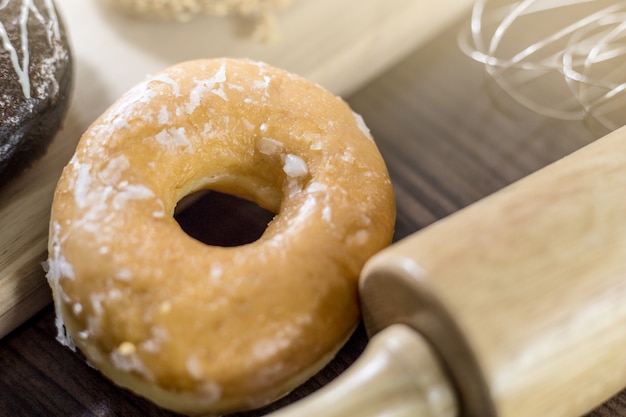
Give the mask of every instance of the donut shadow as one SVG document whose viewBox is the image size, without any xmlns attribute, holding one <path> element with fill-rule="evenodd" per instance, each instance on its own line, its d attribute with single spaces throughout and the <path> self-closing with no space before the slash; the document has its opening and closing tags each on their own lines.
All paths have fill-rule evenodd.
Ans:
<svg viewBox="0 0 626 417">
<path fill-rule="evenodd" d="M 144 19 L 126 14 L 105 4 L 101 0 L 95 2 L 101 16 L 111 28 L 127 41 L 137 46 L 146 52 L 172 63 L 181 62 L 193 59 L 231 55 L 229 48 L 233 41 L 249 43 L 252 48 L 259 45 L 250 38 L 255 28 L 254 17 L 230 16 L 225 17 L 206 15 L 195 16 L 187 21 Z"/>
</svg>

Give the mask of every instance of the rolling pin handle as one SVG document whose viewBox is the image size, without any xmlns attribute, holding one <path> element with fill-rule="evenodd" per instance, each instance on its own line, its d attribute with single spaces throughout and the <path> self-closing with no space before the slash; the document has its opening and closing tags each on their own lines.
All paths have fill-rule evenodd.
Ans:
<svg viewBox="0 0 626 417">
<path fill-rule="evenodd" d="M 290 406 L 273 413 L 270 417 L 302 417 L 323 415 L 327 417 L 344 417 L 348 416 L 363 417 L 454 417 L 458 415 L 457 404 L 453 390 L 427 342 L 416 332 L 409 327 L 401 324 L 395 324 L 374 335 L 362 356 L 343 374 L 334 381 L 310 396 Z"/>
</svg>

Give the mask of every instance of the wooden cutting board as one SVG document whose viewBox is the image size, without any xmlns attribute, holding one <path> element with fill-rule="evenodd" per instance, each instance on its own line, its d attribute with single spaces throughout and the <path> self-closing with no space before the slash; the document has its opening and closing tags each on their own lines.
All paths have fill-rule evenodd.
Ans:
<svg viewBox="0 0 626 417">
<path fill-rule="evenodd" d="M 138 21 L 118 14 L 93 0 L 56 0 L 67 27 L 73 49 L 75 68 L 75 83 L 72 102 L 63 130 L 56 137 L 46 156 L 23 175 L 0 190 L 0 338 L 5 335 L 50 302 L 50 295 L 42 265 L 47 256 L 48 214 L 56 182 L 83 131 L 100 114 L 118 97 L 148 74 L 175 63 L 191 59 L 224 56 L 247 57 L 264 61 L 297 73 L 322 85 L 339 95 L 346 95 L 364 84 L 405 55 L 430 39 L 468 11 L 474 0 L 342 0 L 295 0 L 291 7 L 278 13 L 277 40 L 270 43 L 259 43 L 246 36 L 251 23 L 245 19 L 202 17 L 186 23 Z"/>
</svg>

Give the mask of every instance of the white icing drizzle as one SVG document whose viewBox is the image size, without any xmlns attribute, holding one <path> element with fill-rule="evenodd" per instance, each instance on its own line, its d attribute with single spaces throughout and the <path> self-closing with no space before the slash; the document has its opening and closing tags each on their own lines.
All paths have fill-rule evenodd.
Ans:
<svg viewBox="0 0 626 417">
<path fill-rule="evenodd" d="M 221 278 L 223 274 L 223 268 L 221 264 L 216 262 L 212 264 L 211 269 L 209 275 L 210 280 L 214 283 L 218 283 L 221 282 Z"/>
<path fill-rule="evenodd" d="M 85 164 L 78 166 L 78 170 L 75 183 L 74 190 L 74 195 L 76 204 L 79 208 L 84 209 L 88 203 L 87 196 L 92 182 L 92 178 L 90 172 L 90 166 Z"/>
<path fill-rule="evenodd" d="M 57 40 L 61 40 L 61 36 L 59 22 L 53 2 L 53 0 L 44 0 L 45 6 L 48 13 L 51 24 L 52 33 Z"/>
<path fill-rule="evenodd" d="M 156 79 L 147 79 L 133 87 L 122 96 L 119 101 L 106 112 L 103 120 L 94 130 L 94 137 L 98 137 L 103 144 L 117 131 L 130 127 L 128 120 L 131 116 L 141 115 L 142 104 L 148 103 L 159 94 L 152 89 L 149 88 L 149 84 Z M 169 77 L 159 77 L 158 81 L 163 81 Z M 173 85 L 174 93 L 176 93 L 176 88 Z M 177 84 L 172 80 L 173 83 Z"/>
<path fill-rule="evenodd" d="M 72 306 L 72 310 L 74 314 L 74 315 L 78 316 L 79 315 L 82 313 L 83 309 L 82 305 L 80 303 L 76 303 Z"/>
<path fill-rule="evenodd" d="M 186 367 L 188 372 L 190 376 L 196 380 L 202 380 L 204 375 L 201 364 L 196 355 L 191 355 L 186 362 Z"/>
<path fill-rule="evenodd" d="M 228 87 L 235 90 L 240 92 L 244 92 L 245 90 L 245 88 L 243 86 L 230 83 L 227 83 Z"/>
<path fill-rule="evenodd" d="M 127 282 L 131 280 L 133 276 L 131 271 L 127 269 L 122 269 L 118 271 L 117 271 L 114 277 L 118 280 L 122 281 Z"/>
<path fill-rule="evenodd" d="M 291 154 L 286 154 L 284 160 L 283 171 L 290 177 L 302 177 L 308 174 L 308 167 L 305 161 L 301 158 L 295 155 Z"/>
<path fill-rule="evenodd" d="M 162 201 L 156 198 L 154 191 L 142 184 L 134 184 L 121 180 L 123 172 L 129 168 L 130 164 L 126 156 L 122 155 L 110 160 L 100 171 L 97 175 L 91 175 L 92 165 L 81 163 L 75 156 L 70 163 L 75 173 L 73 188 L 74 199 L 78 208 L 84 210 L 83 215 L 80 220 L 74 223 L 72 227 L 79 228 L 95 232 L 100 228 L 106 228 L 108 224 L 114 220 L 116 212 L 124 210 L 130 201 L 151 200 L 155 206 L 154 213 L 155 217 L 164 215 L 163 210 L 164 206 Z"/>
<path fill-rule="evenodd" d="M 109 185 L 113 185 L 120 182 L 122 174 L 126 169 L 130 168 L 130 162 L 125 156 L 121 155 L 110 160 L 106 166 L 98 173 L 98 178 L 104 183 Z M 87 165 L 81 165 L 81 170 L 83 166 L 89 166 Z"/>
<path fill-rule="evenodd" d="M 349 148 L 346 148 L 344 152 L 340 157 L 341 160 L 350 163 L 354 163 L 355 161 L 355 159 L 352 152 L 353 152 L 352 148 L 348 147 Z"/>
<path fill-rule="evenodd" d="M 259 341 L 254 344 L 252 348 L 254 357 L 260 359 L 267 359 L 272 357 L 278 354 L 281 350 L 285 349 L 290 346 L 291 340 L 286 338 L 282 339 L 278 338 L 268 338 Z"/>
<path fill-rule="evenodd" d="M 55 221 L 52 225 L 51 248 L 50 255 L 46 264 L 46 277 L 50 286 L 55 294 L 55 325 L 57 329 L 57 335 L 56 340 L 73 351 L 77 348 L 72 338 L 66 331 L 62 314 L 61 297 L 63 296 L 59 281 L 62 275 L 70 279 L 75 279 L 74 271 L 71 264 L 66 260 L 61 251 L 61 240 L 60 235 L 61 231 L 61 227 L 59 223 Z"/>
<path fill-rule="evenodd" d="M 273 155 L 278 154 L 282 151 L 283 147 L 283 143 L 272 138 L 266 137 L 262 137 L 257 140 L 257 147 L 259 151 L 263 154 L 268 155 Z"/>
<path fill-rule="evenodd" d="M 203 394 L 201 401 L 205 404 L 209 404 L 213 403 L 221 398 L 222 394 L 222 389 L 218 384 L 213 381 L 206 381 L 198 388 Z"/>
<path fill-rule="evenodd" d="M 167 108 L 164 104 L 160 109 L 158 116 L 158 122 L 160 125 L 164 125 L 168 123 L 169 123 L 169 113 Z"/>
<path fill-rule="evenodd" d="M 138 184 L 134 185 L 124 181 L 118 185 L 118 191 L 113 198 L 112 205 L 114 209 L 119 211 L 123 210 L 129 200 L 139 200 L 148 199 L 153 197 L 156 195 L 148 187 Z"/>
<path fill-rule="evenodd" d="M 146 352 L 157 353 L 161 351 L 163 342 L 169 338 L 168 330 L 161 326 L 152 326 L 150 332 L 151 330 L 151 337 L 148 339 L 141 342 L 139 347 Z"/>
<path fill-rule="evenodd" d="M 106 298 L 104 294 L 90 294 L 90 298 L 91 306 L 96 316 L 100 316 L 104 313 L 104 309 L 102 304 L 105 299 Z"/>
<path fill-rule="evenodd" d="M 240 119 L 248 131 L 252 132 L 255 128 L 255 125 L 251 122 L 248 120 L 244 118 Z"/>
<path fill-rule="evenodd" d="M 290 197 L 293 196 L 301 191 L 305 179 L 309 172 L 308 167 L 305 161 L 297 155 L 289 154 L 280 154 L 283 164 L 282 170 L 287 175 L 287 180 L 283 188 L 285 195 Z"/>
<path fill-rule="evenodd" d="M 61 231 L 61 227 L 59 223 L 55 221 L 52 225 L 53 232 L 51 240 L 51 255 L 48 261 L 48 265 L 47 278 L 53 288 L 57 288 L 60 277 L 63 276 L 73 280 L 76 278 L 71 264 L 66 260 L 61 251 L 61 240 L 60 235 Z"/>
<path fill-rule="evenodd" d="M 253 87 L 259 89 L 267 89 L 271 80 L 269 76 L 265 75 L 263 75 L 263 80 L 255 80 L 253 83 Z"/>
<path fill-rule="evenodd" d="M 328 223 L 332 223 L 332 209 L 330 205 L 327 205 L 323 208 L 322 213 L 322 218 Z"/>
<path fill-rule="evenodd" d="M 189 101 L 186 107 L 186 111 L 191 115 L 200 104 L 202 96 L 207 92 L 213 93 L 226 101 L 229 101 L 223 87 L 226 80 L 226 65 L 223 61 L 216 74 L 210 78 L 196 81 L 196 86 L 191 91 L 189 95 Z"/>
<path fill-rule="evenodd" d="M 156 141 L 161 145 L 165 147 L 170 151 L 174 151 L 178 148 L 183 148 L 185 152 L 189 153 L 193 153 L 193 146 L 187 135 L 184 127 L 176 128 L 172 127 L 172 128 L 164 130 L 158 133 L 155 137 Z"/>
<path fill-rule="evenodd" d="M 10 40 L 8 33 L 4 25 L 0 20 L 0 39 L 2 42 L 2 47 L 9 53 L 9 57 L 22 89 L 23 94 L 27 99 L 31 98 L 31 82 L 29 72 L 30 61 L 28 23 L 29 17 L 31 13 L 35 16 L 36 20 L 48 30 L 48 41 L 51 47 L 53 47 L 53 38 L 60 42 L 61 36 L 58 18 L 52 0 L 45 0 L 44 3 L 50 24 L 47 24 L 45 19 L 38 9 L 33 0 L 22 0 L 19 19 L 20 41 L 21 63 L 17 49 Z M 0 10 L 6 8 L 11 0 L 4 0 L 0 5 Z"/>
<path fill-rule="evenodd" d="M 370 131 L 361 115 L 353 111 L 353 115 L 356 121 L 357 125 L 360 130 L 365 136 L 371 140 L 373 140 L 373 138 Z"/>
<path fill-rule="evenodd" d="M 168 75 L 166 74 L 162 74 L 152 77 L 150 81 L 159 81 L 167 84 L 171 86 L 173 92 L 176 97 L 180 97 L 181 95 L 180 88 L 179 84 Z"/>
</svg>

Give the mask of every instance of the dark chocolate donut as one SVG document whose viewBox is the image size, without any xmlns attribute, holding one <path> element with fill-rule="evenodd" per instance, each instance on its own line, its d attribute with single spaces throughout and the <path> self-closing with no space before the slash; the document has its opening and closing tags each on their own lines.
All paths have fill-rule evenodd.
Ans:
<svg viewBox="0 0 626 417">
<path fill-rule="evenodd" d="M 68 107 L 72 82 L 72 59 L 64 27 L 53 0 L 0 0 L 0 187 L 26 168 L 36 159 L 43 155 L 52 139 L 60 128 Z"/>
</svg>

